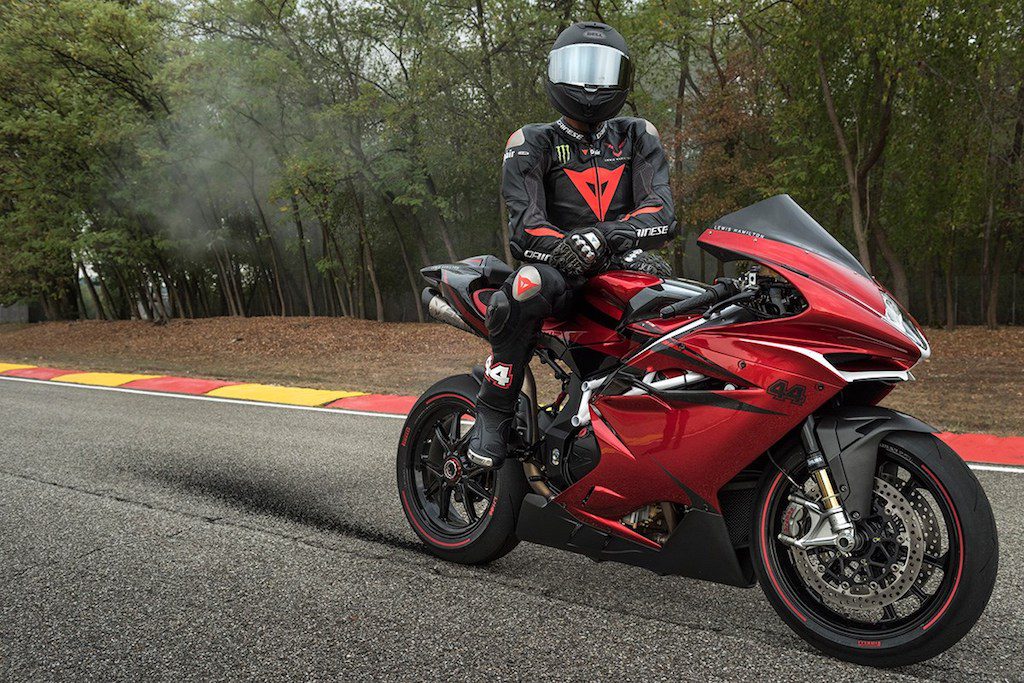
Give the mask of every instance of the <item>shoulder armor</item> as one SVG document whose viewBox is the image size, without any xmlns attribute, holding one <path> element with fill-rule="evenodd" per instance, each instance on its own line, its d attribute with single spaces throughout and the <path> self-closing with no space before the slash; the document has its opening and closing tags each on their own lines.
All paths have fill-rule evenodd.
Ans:
<svg viewBox="0 0 1024 683">
<path fill-rule="evenodd" d="M 514 132 L 508 139 L 506 145 L 506 149 L 517 147 L 527 144 L 536 147 L 540 145 L 543 134 L 544 124 L 527 124 Z"/>
<path fill-rule="evenodd" d="M 525 141 L 525 137 L 523 128 L 520 128 L 512 133 L 509 137 L 506 144 L 506 149 L 522 145 Z"/>
</svg>

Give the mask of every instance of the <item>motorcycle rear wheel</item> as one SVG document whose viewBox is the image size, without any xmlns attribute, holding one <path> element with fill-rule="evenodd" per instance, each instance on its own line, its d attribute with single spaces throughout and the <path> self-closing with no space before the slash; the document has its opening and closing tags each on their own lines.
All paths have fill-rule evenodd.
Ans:
<svg viewBox="0 0 1024 683">
<path fill-rule="evenodd" d="M 979 619 L 991 595 L 998 567 L 998 542 L 990 503 L 973 473 L 949 447 L 931 434 L 899 433 L 880 444 L 872 509 L 858 525 L 858 549 L 848 558 L 826 548 L 802 552 L 777 540 L 785 525 L 799 525 L 799 513 L 787 499 L 789 493 L 804 487 L 803 496 L 812 493 L 802 450 L 797 448 L 778 463 L 785 473 L 772 466 L 763 476 L 753 530 L 755 571 L 765 595 L 781 618 L 801 637 L 825 653 L 850 662 L 879 667 L 902 666 L 928 660 L 956 644 Z"/>
<path fill-rule="evenodd" d="M 432 554 L 445 560 L 463 564 L 482 564 L 496 560 L 511 551 L 518 543 L 515 531 L 519 510 L 528 486 L 521 464 L 513 459 L 494 472 L 472 464 L 466 457 L 468 421 L 474 414 L 475 399 L 479 386 L 471 375 L 456 375 L 440 381 L 425 392 L 413 407 L 403 427 L 396 459 L 396 475 L 400 501 L 409 525 Z"/>
</svg>

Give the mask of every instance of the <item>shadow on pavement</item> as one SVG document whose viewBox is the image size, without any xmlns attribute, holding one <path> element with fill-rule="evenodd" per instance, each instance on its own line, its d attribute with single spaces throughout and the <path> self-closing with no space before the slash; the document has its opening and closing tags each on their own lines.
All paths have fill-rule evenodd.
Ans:
<svg viewBox="0 0 1024 683">
<path fill-rule="evenodd" d="M 422 543 L 342 519 L 342 514 L 337 505 L 337 494 L 332 494 L 331 505 L 325 503 L 327 495 L 318 496 L 308 482 L 295 482 L 293 486 L 283 472 L 249 470 L 244 473 L 216 469 L 214 465 L 210 470 L 200 471 L 182 468 L 149 468 L 134 471 L 136 475 L 174 487 L 182 492 L 214 499 L 259 514 L 269 515 L 287 521 L 294 522 L 326 532 L 348 536 L 422 554 L 428 554 Z M 322 489 L 323 481 L 315 488 Z"/>
</svg>

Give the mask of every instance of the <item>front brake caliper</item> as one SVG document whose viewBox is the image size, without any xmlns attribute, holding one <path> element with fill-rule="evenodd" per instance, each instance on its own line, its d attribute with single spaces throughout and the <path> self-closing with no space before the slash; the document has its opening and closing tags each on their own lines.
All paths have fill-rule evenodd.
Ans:
<svg viewBox="0 0 1024 683">
<path fill-rule="evenodd" d="M 791 504 L 797 504 L 804 510 L 809 519 L 808 528 L 802 537 L 784 533 L 779 535 L 779 540 L 789 545 L 805 549 L 825 545 L 834 545 L 841 554 L 847 555 L 853 550 L 855 543 L 854 528 L 833 486 L 831 478 L 817 438 L 813 416 L 808 416 L 801 429 L 801 439 L 807 456 L 807 466 L 817 485 L 821 496 L 820 501 L 816 502 L 807 499 L 794 492 L 789 497 Z"/>
</svg>

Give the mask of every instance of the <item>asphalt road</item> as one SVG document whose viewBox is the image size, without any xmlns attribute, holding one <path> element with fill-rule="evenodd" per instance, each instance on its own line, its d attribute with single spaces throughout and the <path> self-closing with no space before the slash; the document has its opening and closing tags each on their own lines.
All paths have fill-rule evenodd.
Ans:
<svg viewBox="0 0 1024 683">
<path fill-rule="evenodd" d="M 7 680 L 488 680 L 778 680 L 837 681 L 929 679 L 1024 680 L 1024 580 L 1024 525 L 1021 521 L 1023 474 L 978 473 L 995 508 L 1001 539 L 1001 574 L 992 600 L 980 623 L 957 647 L 930 662 L 898 671 L 880 672 L 845 664 L 817 654 L 787 630 L 757 590 L 736 589 L 647 573 L 525 544 L 491 567 L 469 568 L 442 563 L 421 552 L 396 500 L 393 453 L 401 420 L 97 391 L 56 385 L 1 381 L 0 386 L 0 679 Z"/>
</svg>

